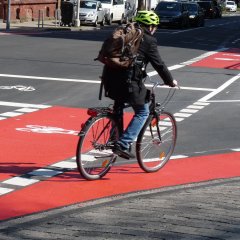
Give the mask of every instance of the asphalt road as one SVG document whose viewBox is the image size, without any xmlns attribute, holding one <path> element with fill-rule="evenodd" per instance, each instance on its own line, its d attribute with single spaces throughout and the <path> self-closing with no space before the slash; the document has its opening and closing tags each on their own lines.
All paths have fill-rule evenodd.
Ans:
<svg viewBox="0 0 240 240">
<path fill-rule="evenodd" d="M 118 169 L 124 180 L 118 179 L 115 172 L 100 183 L 83 183 L 76 171 L 61 175 L 62 171 L 49 176 L 43 175 L 36 180 L 24 175 L 33 170 L 37 171 L 51 164 L 66 160 L 71 163 L 75 160 L 68 160 L 75 155 L 76 133 L 86 119 L 85 108 L 108 104 L 109 100 L 98 101 L 99 81 L 102 65 L 94 60 L 105 37 L 112 31 L 111 27 L 89 31 L 60 31 L 36 32 L 25 34 L 0 34 L 0 121 L 2 132 L 0 139 L 1 151 L 1 168 L 0 179 L 1 209 L 0 220 L 11 218 L 82 202 L 82 194 L 85 200 L 143 190 L 202 181 L 239 176 L 239 168 L 233 167 L 239 157 L 239 107 L 240 103 L 239 92 L 240 20 L 239 16 L 226 16 L 221 19 L 207 20 L 205 28 L 179 30 L 175 29 L 159 29 L 156 34 L 162 57 L 181 86 L 167 106 L 167 110 L 175 114 L 178 122 L 178 140 L 174 155 L 179 160 L 173 161 L 167 169 L 157 175 L 148 175 L 144 177 L 136 170 Z M 228 183 L 220 182 L 224 185 L 218 189 L 208 188 L 214 193 L 204 200 L 208 201 L 215 196 L 220 197 L 222 192 L 226 190 Z M 13 183 L 14 176 L 22 176 L 38 182 L 29 186 L 25 181 L 20 184 Z M 189 190 L 190 194 L 185 195 L 181 199 L 189 204 L 196 193 Z M 167 88 L 160 88 L 159 93 L 159 101 L 163 99 L 167 92 Z M 240 207 L 235 204 L 230 214 L 239 219 L 239 214 L 234 214 Z M 195 235 L 196 239 L 211 239 L 211 235 Z M 153 228 L 155 226 L 150 226 L 153 235 L 145 237 L 160 238 Z M 239 230 L 237 221 L 232 239 L 236 239 Z M 37 233 L 40 237 L 53 239 L 54 234 L 48 236 L 42 235 L 40 229 Z M 232 192 L 238 191 L 238 186 L 232 183 L 230 187 Z M 113 212 L 118 217 L 119 209 L 115 203 Z M 70 218 L 66 218 L 64 223 L 53 225 L 57 228 L 67 223 Z M 156 181 L 165 177 L 167 183 L 161 184 Z M 133 186 L 136 182 L 135 188 L 124 189 L 124 184 Z M 211 221 L 214 221 L 215 210 L 211 209 Z M 121 192 L 112 194 L 120 184 Z M 88 196 L 88 190 L 99 194 Z M 156 185 L 147 185 L 151 178 Z M 156 78 L 150 65 L 148 71 Z M 222 233 L 216 232 L 219 239 L 231 239 L 219 237 Z M 203 197 L 206 193 L 204 189 L 199 194 Z M 140 229 L 134 229 L 134 233 L 138 238 L 140 234 L 135 233 Z M 100 195 L 101 187 L 107 192 Z M 191 235 L 181 237 L 192 240 Z M 175 177 L 176 182 L 167 182 L 168 181 Z M 178 198 L 174 192 L 173 202 Z M 137 186 L 138 178 L 143 182 Z M 50 178 L 58 174 L 60 178 Z M 223 211 L 233 206 L 229 204 Z M 168 240 L 174 235 L 166 235 Z M 65 239 L 61 238 L 57 234 L 55 239 Z M 143 206 L 148 204 L 142 199 Z M 46 226 L 52 226 L 51 220 Z M 146 226 L 142 221 L 139 226 Z M 74 233 L 69 233 L 74 240 Z M 125 171 L 131 173 L 124 176 Z M 238 198 L 234 195 L 233 202 Z M 167 197 L 162 200 L 168 202 Z M 78 222 L 71 227 L 78 226 Z M 132 236 L 130 231 L 128 238 Z M 35 235 L 33 239 L 38 239 Z"/>
</svg>

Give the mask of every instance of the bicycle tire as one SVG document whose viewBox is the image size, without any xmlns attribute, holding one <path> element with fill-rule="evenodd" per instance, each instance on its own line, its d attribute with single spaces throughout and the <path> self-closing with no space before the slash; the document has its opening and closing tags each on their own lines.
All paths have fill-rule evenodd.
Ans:
<svg viewBox="0 0 240 240">
<path fill-rule="evenodd" d="M 83 178 L 90 180 L 96 180 L 101 178 L 109 172 L 113 163 L 116 159 L 116 155 L 112 153 L 110 145 L 113 138 L 119 138 L 119 127 L 116 121 L 112 115 L 108 114 L 102 114 L 95 117 L 90 117 L 88 121 L 86 122 L 79 135 L 80 136 L 77 147 L 76 155 L 76 159 L 78 170 Z"/>
<path fill-rule="evenodd" d="M 176 121 L 174 117 L 171 113 L 167 112 L 162 112 L 155 115 L 150 115 L 139 134 L 137 141 L 136 148 L 136 153 L 138 162 L 141 168 L 146 172 L 155 172 L 162 168 L 166 164 L 170 158 L 174 150 L 176 144 L 177 134 L 177 128 Z"/>
</svg>

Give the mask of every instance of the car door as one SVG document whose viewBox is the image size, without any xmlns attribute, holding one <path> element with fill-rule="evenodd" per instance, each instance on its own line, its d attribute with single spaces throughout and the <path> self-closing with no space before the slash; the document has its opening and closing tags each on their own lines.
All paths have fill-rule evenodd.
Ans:
<svg viewBox="0 0 240 240">
<path fill-rule="evenodd" d="M 122 18 L 123 15 L 124 17 L 125 8 L 124 1 L 122 0 L 113 0 L 113 15 L 115 16 L 114 19 L 117 20 L 121 20 Z"/>
</svg>

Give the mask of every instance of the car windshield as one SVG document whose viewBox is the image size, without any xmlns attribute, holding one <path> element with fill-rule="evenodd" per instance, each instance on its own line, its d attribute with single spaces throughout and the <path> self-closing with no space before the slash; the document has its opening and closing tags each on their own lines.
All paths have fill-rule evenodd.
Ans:
<svg viewBox="0 0 240 240">
<path fill-rule="evenodd" d="M 187 9 L 190 11 L 197 11 L 197 5 L 193 4 L 187 4 Z"/>
<path fill-rule="evenodd" d="M 100 0 L 101 2 L 102 3 L 111 4 L 111 0 Z"/>
<path fill-rule="evenodd" d="M 81 1 L 80 4 L 80 8 L 95 9 L 96 9 L 96 2 L 90 1 Z"/>
<path fill-rule="evenodd" d="M 174 2 L 160 2 L 157 6 L 155 10 L 158 11 L 179 11 L 180 9 L 180 5 Z"/>
<path fill-rule="evenodd" d="M 234 2 L 227 2 L 227 5 L 234 5 Z"/>
</svg>

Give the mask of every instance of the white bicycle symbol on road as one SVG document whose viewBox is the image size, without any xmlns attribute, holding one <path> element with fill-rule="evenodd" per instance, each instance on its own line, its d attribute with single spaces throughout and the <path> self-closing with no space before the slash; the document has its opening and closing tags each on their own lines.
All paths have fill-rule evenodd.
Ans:
<svg viewBox="0 0 240 240">
<path fill-rule="evenodd" d="M 0 86 L 0 89 L 5 90 L 15 89 L 21 91 L 32 91 L 36 90 L 34 87 L 30 86 L 16 85 L 14 86 Z"/>
<path fill-rule="evenodd" d="M 26 127 L 24 128 L 17 128 L 15 129 L 19 131 L 30 132 L 38 133 L 51 134 L 63 134 L 76 135 L 80 132 L 73 130 L 69 130 L 57 127 L 46 126 L 34 125 L 26 125 Z"/>
</svg>

